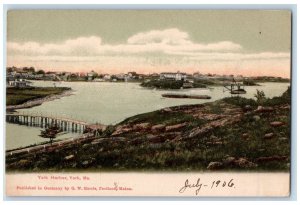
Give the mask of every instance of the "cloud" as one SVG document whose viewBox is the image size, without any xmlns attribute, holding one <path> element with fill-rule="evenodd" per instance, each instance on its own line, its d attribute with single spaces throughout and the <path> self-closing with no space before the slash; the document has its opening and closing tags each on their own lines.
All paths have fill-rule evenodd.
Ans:
<svg viewBox="0 0 300 205">
<path fill-rule="evenodd" d="M 126 44 L 111 45 L 109 44 L 102 44 L 102 40 L 101 37 L 95 36 L 85 37 L 81 37 L 73 39 L 69 39 L 60 43 L 55 43 L 41 44 L 37 42 L 28 42 L 24 43 L 8 42 L 8 54 L 15 55 L 40 55 L 53 56 L 57 55 L 72 56 L 95 56 L 108 55 L 131 54 L 152 53 L 156 52 L 168 55 L 174 53 L 178 53 L 187 51 L 192 52 L 205 52 L 218 51 L 222 52 L 229 51 L 237 51 L 241 49 L 241 45 L 227 41 L 218 42 L 207 44 L 199 44 L 191 41 L 188 34 L 175 28 L 172 29 L 157 30 L 141 33 L 129 37 Z"/>
<path fill-rule="evenodd" d="M 184 56 L 188 56 L 189 59 L 198 60 L 213 60 L 224 61 L 228 61 L 257 60 L 272 60 L 277 59 L 275 60 L 287 59 L 287 61 L 290 57 L 290 55 L 291 54 L 282 52 L 276 53 L 271 52 L 251 53 L 221 53 L 217 52 L 207 53 L 200 53 L 182 52 L 178 53 L 174 52 L 171 54 L 175 55 Z"/>
<path fill-rule="evenodd" d="M 188 33 L 181 31 L 176 28 L 171 28 L 173 29 L 158 30 L 154 30 L 146 32 L 142 32 L 132 36 L 133 37 L 128 38 L 127 43 L 130 44 L 140 44 L 138 45 L 145 44 L 157 44 L 155 43 L 164 44 L 177 45 L 181 45 L 194 44 L 189 40 L 189 36 Z"/>
<path fill-rule="evenodd" d="M 88 37 L 81 37 L 74 39 L 70 39 L 63 42 L 54 44 L 55 43 L 42 44 L 35 42 L 18 43 L 12 42 L 8 42 L 7 46 L 8 54 L 20 55 L 19 54 L 31 56 L 32 55 L 50 55 L 48 56 L 55 55 L 80 55 L 84 56 L 89 55 L 93 55 L 98 52 L 98 49 L 101 45 L 102 41 L 100 37 L 92 36 Z"/>
</svg>

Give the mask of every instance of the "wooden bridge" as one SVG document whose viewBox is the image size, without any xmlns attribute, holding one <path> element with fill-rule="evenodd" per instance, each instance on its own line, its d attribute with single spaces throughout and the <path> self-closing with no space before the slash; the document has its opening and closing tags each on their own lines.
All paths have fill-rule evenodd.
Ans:
<svg viewBox="0 0 300 205">
<path fill-rule="evenodd" d="M 37 127 L 45 128 L 50 126 L 51 125 L 55 124 L 59 126 L 63 131 L 68 132 L 72 132 L 83 133 L 86 128 L 87 128 L 88 124 L 88 123 L 81 121 L 65 118 L 53 117 L 38 115 L 22 114 L 18 114 L 12 113 L 14 114 L 6 114 L 6 122 L 23 125 Z"/>
</svg>

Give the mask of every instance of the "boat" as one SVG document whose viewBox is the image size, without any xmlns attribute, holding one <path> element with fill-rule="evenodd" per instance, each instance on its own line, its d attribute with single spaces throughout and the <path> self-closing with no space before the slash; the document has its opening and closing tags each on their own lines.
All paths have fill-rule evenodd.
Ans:
<svg viewBox="0 0 300 205">
<path fill-rule="evenodd" d="M 233 90 L 229 93 L 234 94 L 246 94 L 246 91 L 243 89 L 236 89 L 238 90 Z"/>
<path fill-rule="evenodd" d="M 169 93 L 165 93 L 167 94 L 162 94 L 162 97 L 171 98 L 183 98 L 198 99 L 211 99 L 211 96 L 205 95 L 195 95 L 181 94 Z"/>
<path fill-rule="evenodd" d="M 233 95 L 245 94 L 247 93 L 245 89 L 244 90 L 244 85 L 242 83 L 238 82 L 233 78 L 232 83 L 231 83 L 228 85 L 224 85 L 225 91 L 223 88 L 223 92 L 227 91 L 231 92 L 229 93 Z"/>
</svg>

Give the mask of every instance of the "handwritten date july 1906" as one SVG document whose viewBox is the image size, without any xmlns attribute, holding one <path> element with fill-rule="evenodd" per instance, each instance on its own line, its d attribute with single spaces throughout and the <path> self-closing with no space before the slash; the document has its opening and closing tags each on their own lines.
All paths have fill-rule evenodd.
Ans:
<svg viewBox="0 0 300 205">
<path fill-rule="evenodd" d="M 209 183 L 202 182 L 200 178 L 199 177 L 196 181 L 190 182 L 189 179 L 186 179 L 184 185 L 179 189 L 179 193 L 183 193 L 188 190 L 196 191 L 195 192 L 195 194 L 198 195 L 201 189 L 205 189 L 206 188 L 210 189 L 221 188 L 235 188 L 234 180 L 232 179 L 228 180 L 215 180 Z"/>
</svg>

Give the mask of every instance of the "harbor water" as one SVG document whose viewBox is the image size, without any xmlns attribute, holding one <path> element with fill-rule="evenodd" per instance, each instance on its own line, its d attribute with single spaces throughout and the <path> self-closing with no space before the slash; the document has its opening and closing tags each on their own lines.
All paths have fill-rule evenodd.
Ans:
<svg viewBox="0 0 300 205">
<path fill-rule="evenodd" d="M 79 120 L 91 123 L 99 123 L 107 125 L 111 124 L 115 124 L 127 118 L 137 114 L 148 112 L 167 107 L 188 104 L 196 104 L 214 101 L 232 95 L 224 90 L 222 86 L 205 89 L 198 88 L 174 91 L 169 91 L 143 88 L 137 83 L 121 83 L 99 82 L 63 82 L 55 83 L 47 81 L 33 81 L 33 86 L 42 86 L 46 87 L 50 86 L 69 87 L 74 91 L 73 95 L 64 97 L 51 101 L 42 103 L 42 105 L 26 109 L 17 110 L 17 112 L 24 114 L 41 114 L 45 116 L 61 117 Z M 39 137 L 40 132 L 40 128 L 29 127 L 7 123 L 6 128 L 6 149 L 12 149 L 23 146 L 27 146 L 35 143 L 39 143 L 46 140 Z M 250 86 L 245 88 L 248 92 L 242 97 L 253 98 L 257 90 L 263 90 L 267 97 L 271 98 L 275 96 L 279 96 L 288 89 L 289 83 L 260 83 L 260 86 Z M 165 98 L 160 95 L 170 93 L 180 93 L 198 95 L 209 95 L 212 99 L 181 99 Z M 67 134 L 59 137 L 58 139 L 62 138 L 75 137 L 77 134 Z"/>
</svg>

